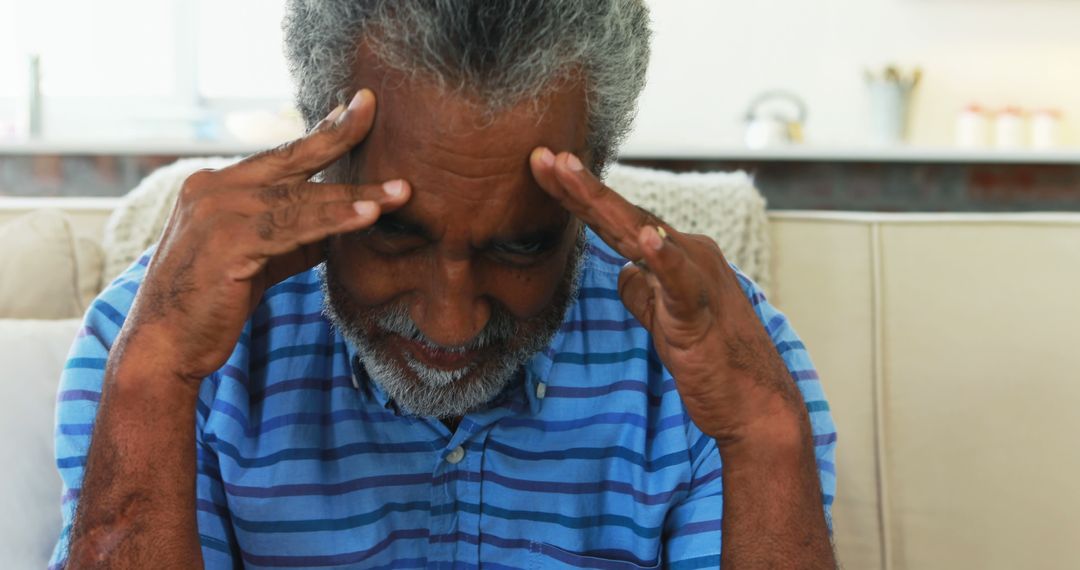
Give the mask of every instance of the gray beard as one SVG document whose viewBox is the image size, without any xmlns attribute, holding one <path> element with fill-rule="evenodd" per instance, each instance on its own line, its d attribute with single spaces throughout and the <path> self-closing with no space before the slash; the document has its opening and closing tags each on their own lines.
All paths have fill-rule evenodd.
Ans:
<svg viewBox="0 0 1080 570">
<path fill-rule="evenodd" d="M 410 415 L 434 417 L 440 419 L 457 418 L 487 406 L 509 385 L 522 365 L 550 343 L 561 326 L 567 309 L 577 298 L 580 275 L 585 256 L 585 234 L 583 229 L 578 237 L 566 270 L 557 288 L 552 302 L 536 316 L 519 321 L 500 304 L 492 304 L 489 321 L 477 336 L 466 346 L 448 349 L 429 342 L 411 319 L 408 306 L 401 302 L 363 309 L 357 306 L 342 283 L 333 263 L 328 260 L 320 276 L 326 301 L 323 312 L 348 342 L 357 347 L 358 357 L 372 380 L 378 384 L 401 410 Z M 429 367 L 404 350 L 402 359 L 396 358 L 387 346 L 396 336 L 446 351 L 478 351 L 477 359 L 465 367 L 451 371 Z"/>
</svg>

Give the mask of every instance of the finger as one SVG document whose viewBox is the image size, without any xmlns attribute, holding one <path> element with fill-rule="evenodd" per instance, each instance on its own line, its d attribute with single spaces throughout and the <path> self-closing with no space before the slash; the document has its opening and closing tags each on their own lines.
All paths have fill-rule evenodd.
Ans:
<svg viewBox="0 0 1080 570">
<path fill-rule="evenodd" d="M 328 115 L 313 126 L 311 131 L 314 131 L 329 127 L 343 114 L 346 109 L 345 104 L 340 104 L 332 110 Z"/>
<path fill-rule="evenodd" d="M 295 204 L 274 210 L 267 211 L 246 220 L 245 227 L 250 245 L 244 255 L 246 261 L 229 274 L 231 278 L 239 280 L 252 279 L 275 258 L 283 257 L 294 261 L 283 265 L 288 269 L 277 270 L 291 275 L 305 269 L 297 260 L 296 252 L 309 245 L 319 243 L 332 235 L 361 230 L 371 226 L 382 213 L 397 209 L 400 205 L 389 204 L 385 205 L 369 201 L 350 202 L 341 201 L 309 204 Z M 279 261 L 273 264 L 281 268 L 283 262 Z"/>
<path fill-rule="evenodd" d="M 665 312 L 677 320 L 687 324 L 696 324 L 709 317 L 710 297 L 701 272 L 692 261 L 686 249 L 673 238 L 661 236 L 657 228 L 652 226 L 645 226 L 639 232 L 637 240 L 649 273 L 655 276 L 656 284 L 654 288 Z"/>
<path fill-rule="evenodd" d="M 611 232 L 603 232 L 603 224 L 596 223 L 598 216 L 587 203 L 583 205 L 581 200 L 572 195 L 570 191 L 557 174 L 558 164 L 566 161 L 571 155 L 564 153 L 557 156 L 549 149 L 545 147 L 537 147 L 530 156 L 530 165 L 534 178 L 544 191 L 560 202 L 564 207 L 588 224 L 610 245 L 625 256 L 632 259 L 640 257 L 640 253 L 635 249 L 636 245 L 632 240 L 620 240 L 612 236 Z"/>
<path fill-rule="evenodd" d="M 267 263 L 266 270 L 270 283 L 275 283 L 312 267 L 325 259 L 325 240 L 332 235 L 362 230 L 373 225 L 382 214 L 399 209 L 407 202 L 411 194 L 411 187 L 404 180 L 393 180 L 378 186 L 361 187 L 346 185 L 311 184 L 318 187 L 341 186 L 338 190 L 341 200 L 312 200 L 300 215 L 299 227 L 292 239 L 295 245 L 291 247 L 288 239 L 279 240 L 264 251 L 264 255 L 272 255 Z M 358 188 L 363 188 L 359 198 L 354 200 Z"/>
<path fill-rule="evenodd" d="M 287 179 L 306 179 L 323 170 L 355 146 L 361 143 L 369 132 L 374 120 L 376 105 L 374 94 L 369 89 L 361 89 L 343 111 L 334 110 L 306 135 L 275 148 L 252 155 L 229 167 L 230 177 L 238 183 L 254 186 L 274 184 Z"/>
<path fill-rule="evenodd" d="M 266 265 L 267 278 L 270 284 L 275 284 L 302 271 L 309 269 L 324 260 L 323 242 L 331 235 L 361 230 L 371 226 L 383 211 L 377 203 L 368 201 L 352 202 L 341 201 L 322 203 L 305 208 L 300 215 L 301 219 L 295 232 L 271 241 L 264 246 L 260 254 L 268 259 Z"/>
<path fill-rule="evenodd" d="M 401 205 L 410 198 L 411 188 L 406 181 L 398 179 L 379 184 L 359 185 L 304 182 L 289 184 L 279 184 L 249 191 L 249 205 L 252 211 L 259 212 L 295 204 L 344 201 L 372 201 L 387 205 Z"/>
<path fill-rule="evenodd" d="M 530 154 L 530 168 L 534 178 L 544 191 L 558 199 L 565 192 L 556 178 L 554 170 L 556 157 L 552 151 L 545 147 L 538 147 Z"/>
<path fill-rule="evenodd" d="M 633 316 L 647 329 L 652 330 L 655 305 L 655 295 L 654 290 L 647 278 L 647 271 L 632 262 L 628 262 L 620 272 L 618 280 L 618 292 L 623 303 Z"/>
<path fill-rule="evenodd" d="M 355 201 L 373 201 L 378 203 L 382 206 L 401 205 L 408 201 L 411 196 L 411 187 L 406 180 L 396 179 L 379 184 L 359 185 L 315 183 L 309 181 L 302 184 L 307 193 L 311 202 Z"/>
<path fill-rule="evenodd" d="M 365 201 L 354 202 L 341 201 L 288 206 L 264 212 L 253 218 L 251 228 L 256 238 L 256 254 L 268 257 L 283 254 L 306 244 L 316 242 L 335 234 L 359 230 L 367 227 L 374 223 L 383 211 L 377 202 Z"/>
<path fill-rule="evenodd" d="M 637 238 L 641 227 L 654 226 L 662 223 L 657 217 L 633 204 L 604 184 L 585 168 L 577 157 L 569 153 L 560 153 L 556 158 L 553 171 L 560 191 L 549 191 L 561 204 L 587 224 L 610 246 L 624 256 L 632 260 L 641 259 L 642 253 Z"/>
</svg>

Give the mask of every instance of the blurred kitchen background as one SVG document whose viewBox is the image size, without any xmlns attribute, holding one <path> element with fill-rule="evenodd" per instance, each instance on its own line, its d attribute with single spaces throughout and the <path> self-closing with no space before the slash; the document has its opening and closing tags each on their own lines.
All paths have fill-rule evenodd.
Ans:
<svg viewBox="0 0 1080 570">
<path fill-rule="evenodd" d="M 900 211 L 1080 210 L 1080 12 L 1080 2 L 1060 0 L 651 0 L 655 34 L 653 59 L 635 130 L 623 150 L 624 161 L 663 168 L 752 171 L 771 208 Z M 291 86 L 281 53 L 282 0 L 0 0 L 0 195 L 45 196 L 103 196 L 124 194 L 152 169 L 183 156 L 245 154 L 286 140 L 301 132 L 298 115 L 290 108 Z"/>
</svg>

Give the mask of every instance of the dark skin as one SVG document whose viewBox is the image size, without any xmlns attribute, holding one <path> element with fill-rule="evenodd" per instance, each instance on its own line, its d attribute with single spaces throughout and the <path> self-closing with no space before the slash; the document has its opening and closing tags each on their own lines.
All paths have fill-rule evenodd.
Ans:
<svg viewBox="0 0 1080 570">
<path fill-rule="evenodd" d="M 517 319 L 532 318 L 548 305 L 567 266 L 580 224 L 533 180 L 526 158 L 538 145 L 583 149 L 585 137 L 584 114 L 577 89 L 568 89 L 544 101 L 550 114 L 567 117 L 565 121 L 540 121 L 529 102 L 489 121 L 480 117 L 464 98 L 446 98 L 435 86 L 411 82 L 373 66 L 363 77 L 384 92 L 375 126 L 354 158 L 356 179 L 368 180 L 407 178 L 415 193 L 402 208 L 384 217 L 370 230 L 331 238 L 329 254 L 349 294 L 359 306 L 375 307 L 405 302 L 413 321 L 430 341 L 445 347 L 459 347 L 476 337 L 489 320 L 493 303 L 498 303 Z M 391 351 L 399 357 L 405 346 L 391 342 Z"/>
<path fill-rule="evenodd" d="M 461 98 L 447 97 L 431 85 L 389 80 L 376 66 L 361 67 L 360 82 L 378 91 L 382 103 L 376 121 L 374 92 L 360 91 L 346 112 L 337 110 L 302 139 L 221 170 L 201 172 L 188 179 L 108 363 L 70 548 L 69 568 L 186 568 L 202 566 L 195 514 L 195 412 L 199 383 L 227 360 L 246 321 L 269 286 L 321 262 L 325 251 L 340 268 L 349 292 L 360 307 L 407 301 L 413 319 L 427 338 L 448 348 L 466 343 L 484 326 L 496 301 L 522 320 L 536 314 L 552 299 L 581 223 L 588 224 L 609 244 L 628 258 L 644 260 L 648 268 L 627 267 L 618 286 L 625 305 L 648 329 L 697 426 L 716 439 L 724 465 L 723 565 L 728 568 L 834 568 L 806 411 L 782 361 L 715 244 L 701 236 L 683 234 L 635 208 L 584 169 L 585 113 L 581 91 L 573 86 L 550 93 L 539 116 L 531 104 L 510 108 L 486 124 Z M 307 180 L 359 144 L 356 179 L 393 182 L 385 185 L 317 184 Z"/>
</svg>

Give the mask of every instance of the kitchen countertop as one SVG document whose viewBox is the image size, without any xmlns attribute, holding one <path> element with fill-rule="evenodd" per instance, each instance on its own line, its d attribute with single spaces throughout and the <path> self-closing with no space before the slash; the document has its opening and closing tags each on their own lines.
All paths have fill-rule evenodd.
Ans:
<svg viewBox="0 0 1080 570">
<path fill-rule="evenodd" d="M 654 145 L 630 144 L 623 148 L 620 158 L 626 160 L 676 160 L 738 162 L 846 162 L 1008 164 L 1059 164 L 1080 165 L 1080 147 L 1063 148 L 1050 150 L 1018 149 L 966 149 L 951 147 L 898 146 L 894 147 L 800 145 L 762 149 L 749 149 L 737 146 L 695 147 L 680 147 L 676 145 Z M 34 141 L 0 141 L 0 156 L 64 155 L 85 156 L 173 156 L 247 155 L 271 146 L 237 142 L 207 142 L 183 140 L 88 141 L 84 140 L 38 140 Z"/>
</svg>

